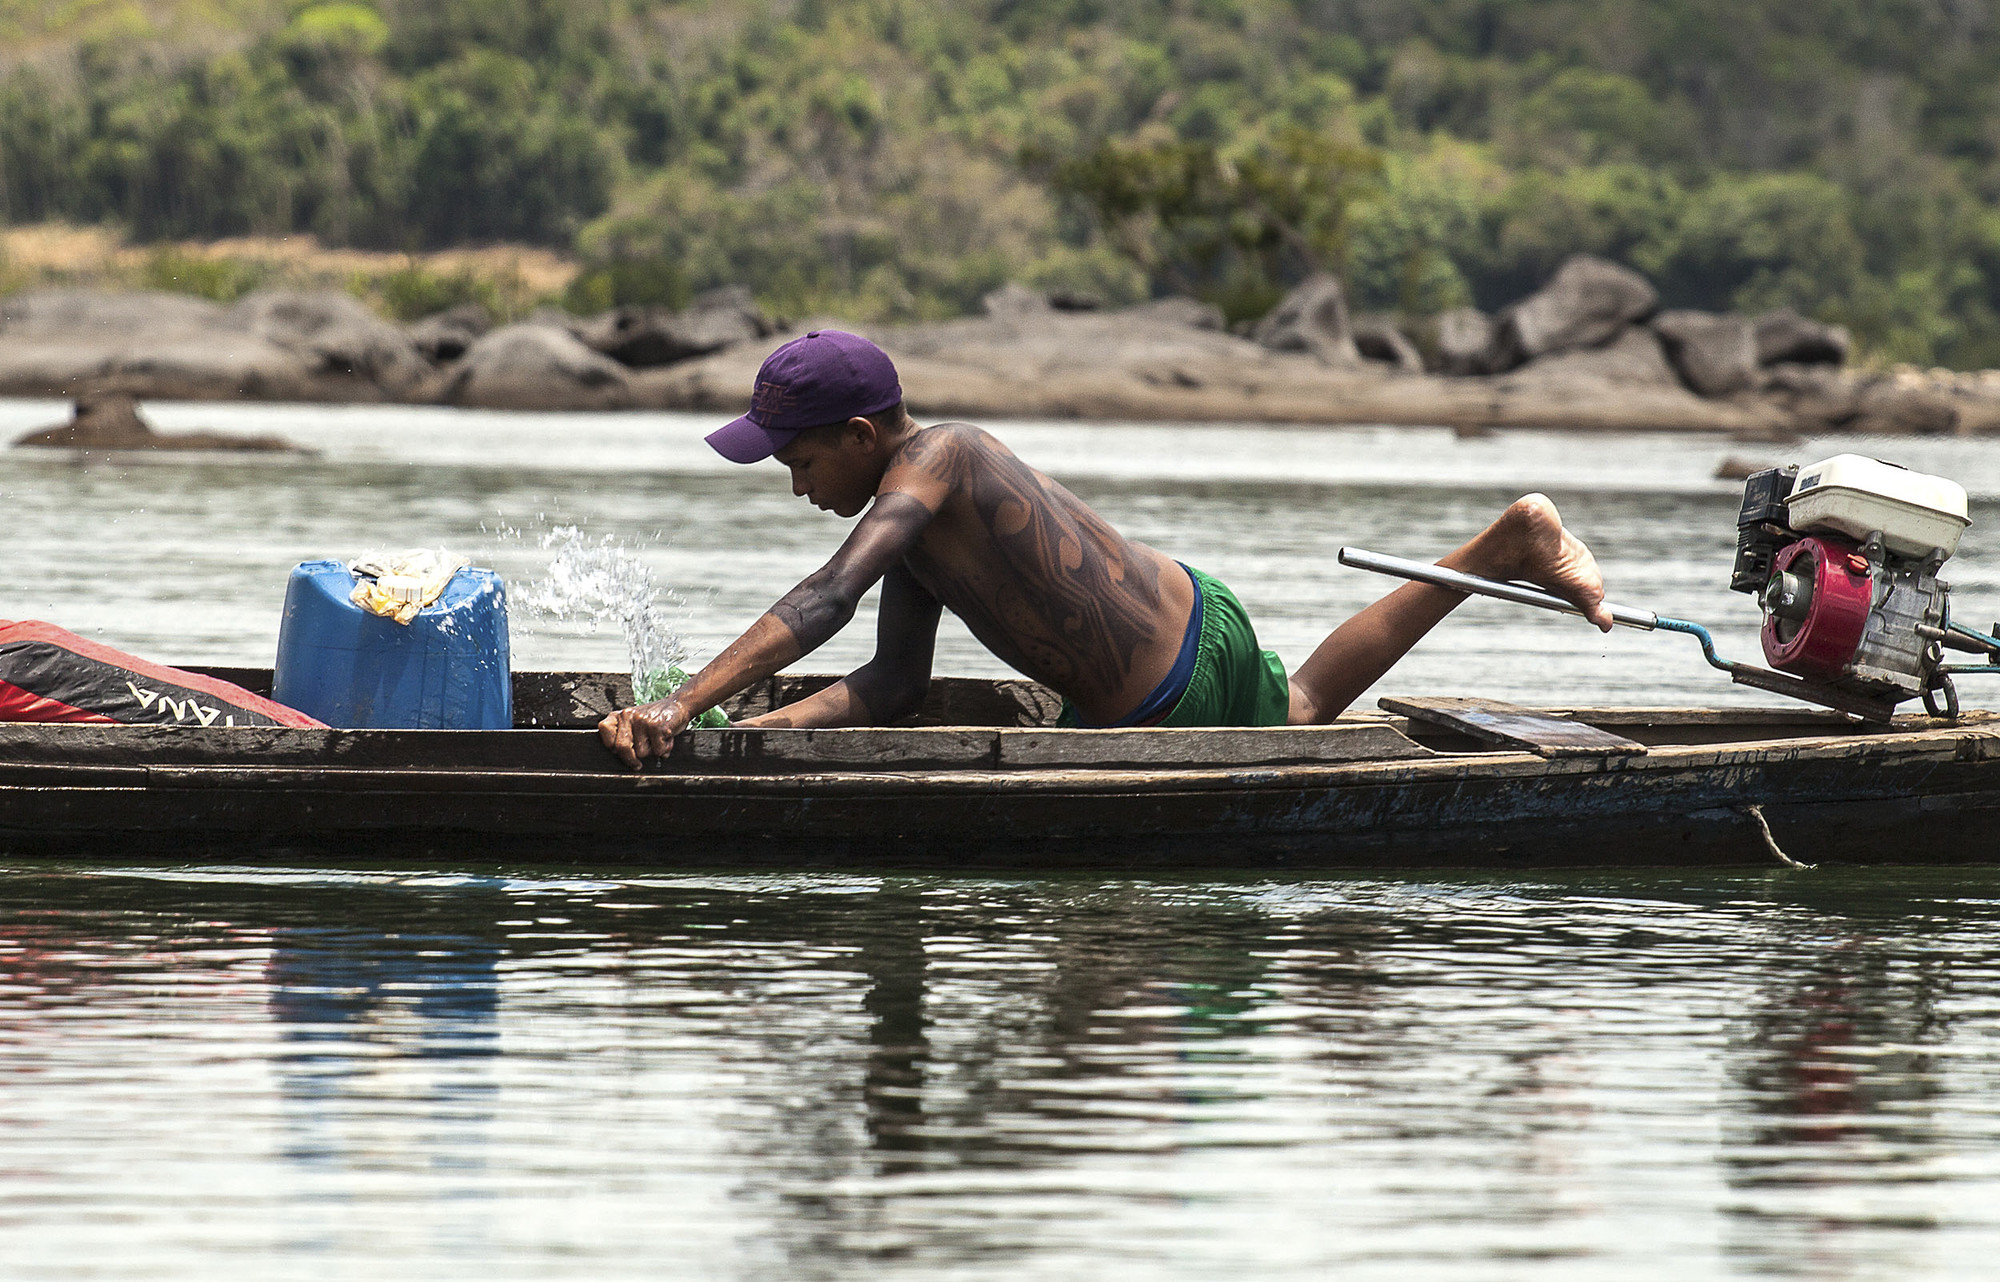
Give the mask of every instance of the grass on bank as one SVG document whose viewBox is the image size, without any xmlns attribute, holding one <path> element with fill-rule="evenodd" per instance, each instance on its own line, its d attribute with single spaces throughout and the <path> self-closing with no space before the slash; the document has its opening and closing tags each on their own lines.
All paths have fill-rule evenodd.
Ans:
<svg viewBox="0 0 2000 1282">
<path fill-rule="evenodd" d="M 579 263 L 567 255 L 533 246 L 500 246 L 402 254 L 322 246 L 313 236 L 248 237 L 209 242 L 186 241 L 134 246 L 113 229 L 55 223 L 0 229 L 0 295 L 38 288 L 150 289 L 189 294 L 227 304 L 256 289 L 337 289 L 352 293 L 389 319 L 410 321 L 462 303 L 477 303 L 499 322 L 517 319 L 545 304 L 563 304 L 580 273 Z"/>
</svg>

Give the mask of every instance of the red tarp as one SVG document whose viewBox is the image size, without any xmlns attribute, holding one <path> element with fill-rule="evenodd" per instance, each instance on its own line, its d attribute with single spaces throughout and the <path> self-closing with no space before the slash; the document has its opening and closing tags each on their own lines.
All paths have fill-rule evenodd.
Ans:
<svg viewBox="0 0 2000 1282">
<path fill-rule="evenodd" d="M 40 621 L 0 622 L 0 722 L 85 722 L 138 725 L 323 727 L 321 722 L 227 682 L 148 662 Z"/>
</svg>

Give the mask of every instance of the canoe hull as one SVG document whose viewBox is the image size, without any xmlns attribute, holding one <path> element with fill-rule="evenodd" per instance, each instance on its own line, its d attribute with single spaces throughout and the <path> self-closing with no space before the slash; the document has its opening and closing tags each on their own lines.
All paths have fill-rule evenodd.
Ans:
<svg viewBox="0 0 2000 1282">
<path fill-rule="evenodd" d="M 1628 762 L 1551 761 L 1505 753 L 1229 769 L 664 770 L 635 776 L 603 768 L 484 768 L 161 760 L 158 745 L 123 764 L 8 761 L 0 750 L 0 853 L 104 858 L 358 856 L 386 861 L 487 858 L 661 867 L 1129 868 L 1134 869 L 1671 866 L 1776 863 L 1747 807 L 1760 806 L 1778 840 L 1796 859 L 1844 862 L 1995 862 L 2000 849 L 2000 738 L 1986 729 L 1665 750 Z"/>
</svg>

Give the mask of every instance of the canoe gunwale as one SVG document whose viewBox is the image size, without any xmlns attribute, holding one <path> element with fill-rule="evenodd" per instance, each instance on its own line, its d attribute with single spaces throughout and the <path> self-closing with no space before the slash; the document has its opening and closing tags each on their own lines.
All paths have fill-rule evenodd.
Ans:
<svg viewBox="0 0 2000 1282">
<path fill-rule="evenodd" d="M 59 787 L 67 780 L 176 788 L 306 786 L 322 781 L 348 791 L 396 785 L 399 790 L 547 790 L 559 782 L 584 795 L 626 791 L 809 792 L 818 790 L 987 792 L 1050 791 L 1259 790 L 1392 782 L 1578 776 L 1633 777 L 1795 762 L 1894 759 L 1900 762 L 1982 760 L 2000 757 L 2000 725 L 1952 727 L 1658 747 L 1645 756 L 1544 758 L 1529 752 L 1490 751 L 1454 754 L 1423 750 L 1396 758 L 1244 764 L 982 766 L 922 767 L 786 762 L 771 770 L 706 770 L 669 760 L 630 772 L 606 756 L 603 765 L 585 769 L 354 764 L 331 761 L 166 761 L 157 735 L 142 760 L 8 759 L 5 727 L 0 727 L 0 785 Z M 461 733 L 434 731 L 370 732 L 257 730 L 259 734 L 328 736 L 362 733 L 430 738 Z M 586 732 L 471 732 L 559 736 L 573 743 Z M 240 730 L 165 732 L 193 735 L 239 735 Z M 587 747 L 600 753 L 591 735 Z"/>
</svg>

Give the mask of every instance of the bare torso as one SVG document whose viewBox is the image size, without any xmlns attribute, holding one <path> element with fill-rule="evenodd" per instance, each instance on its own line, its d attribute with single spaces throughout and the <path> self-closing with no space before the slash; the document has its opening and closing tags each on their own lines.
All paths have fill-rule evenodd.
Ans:
<svg viewBox="0 0 2000 1282">
<path fill-rule="evenodd" d="M 1131 713 L 1173 668 L 1194 603 L 1194 587 L 1187 573 L 1169 557 L 1123 536 L 1057 482 L 1023 462 L 994 437 L 968 424 L 942 424 L 918 432 L 897 452 L 888 475 L 913 467 L 947 488 L 943 501 L 904 561 L 916 581 L 962 619 L 977 638 L 1011 667 L 1068 695 L 1090 722 L 1109 723 Z"/>
</svg>

